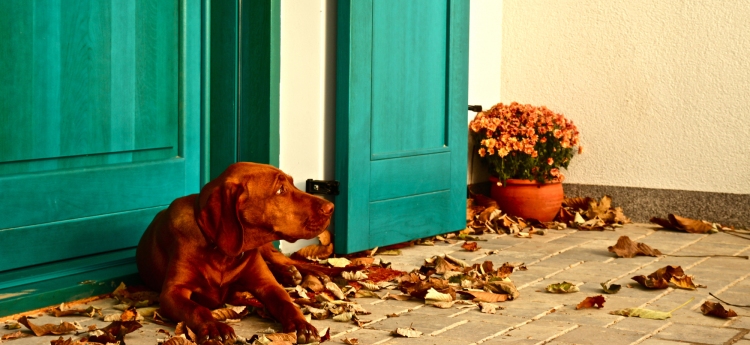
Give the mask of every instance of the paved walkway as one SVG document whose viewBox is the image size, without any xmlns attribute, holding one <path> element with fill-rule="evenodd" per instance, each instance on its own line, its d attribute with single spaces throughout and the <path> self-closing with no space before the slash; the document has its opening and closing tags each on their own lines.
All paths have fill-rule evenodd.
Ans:
<svg viewBox="0 0 750 345">
<path fill-rule="evenodd" d="M 462 250 L 459 243 L 454 245 L 418 246 L 402 249 L 403 255 L 382 257 L 393 264 L 393 268 L 408 271 L 422 265 L 424 258 L 439 254 L 447 254 L 471 262 L 490 260 L 498 267 L 505 262 L 525 262 L 529 270 L 515 272 L 510 276 L 522 294 L 517 300 L 499 303 L 504 309 L 494 314 L 481 313 L 476 309 L 440 309 L 415 301 L 403 301 L 362 298 L 355 300 L 372 314 L 360 317 L 371 321 L 361 328 L 351 323 L 336 322 L 332 320 L 314 320 L 313 324 L 320 329 L 330 327 L 332 337 L 331 344 L 342 344 L 344 338 L 357 338 L 360 344 L 519 344 L 641 344 L 645 345 L 718 344 L 750 345 L 750 308 L 732 307 L 740 316 L 730 319 L 721 319 L 702 315 L 700 306 L 709 296 L 709 291 L 730 303 L 750 305 L 750 261 L 736 258 L 714 257 L 638 257 L 630 259 L 617 258 L 606 248 L 615 244 L 619 236 L 627 235 L 634 241 L 643 242 L 667 254 L 690 255 L 750 255 L 750 241 L 722 233 L 706 235 L 682 233 L 660 230 L 650 224 L 630 224 L 616 231 L 590 232 L 570 230 L 551 230 L 545 235 L 529 239 L 500 235 L 484 235 L 480 251 L 470 252 Z M 666 265 L 679 265 L 699 283 L 708 286 L 693 291 L 680 289 L 648 290 L 642 288 L 630 277 L 641 274 L 647 275 Z M 662 311 L 672 310 L 694 297 L 693 301 L 666 320 L 655 320 L 609 315 L 612 310 L 638 307 Z M 602 294 L 600 283 L 608 281 L 623 285 L 619 293 L 605 296 L 604 308 L 575 310 L 576 305 L 586 297 Z M 163 338 L 158 329 L 174 330 L 168 327 L 147 323 L 144 327 L 125 338 L 128 345 L 155 344 L 157 338 Z M 279 325 L 252 315 L 233 325 L 239 335 L 247 337 L 269 327 L 279 329 Z M 569 294 L 554 294 L 543 291 L 547 285 L 563 281 L 575 282 L 581 291 Z M 395 338 L 389 334 L 397 328 L 410 326 L 424 334 L 417 338 Z M 46 344 L 56 337 L 49 336 L 38 338 L 23 338 L 6 342 L 13 345 Z M 102 327 L 109 323 L 82 317 L 66 317 L 66 321 L 77 320 L 84 326 L 96 324 Z M 33 321 L 39 323 L 60 323 L 60 318 L 45 316 Z M 107 307 L 112 306 L 113 300 L 100 300 L 91 304 Z M 487 255 L 488 250 L 500 250 L 495 254 Z M 0 334 L 12 332 L 0 328 Z M 116 312 L 109 308 L 104 314 Z M 398 314 L 395 318 L 385 315 Z"/>
</svg>

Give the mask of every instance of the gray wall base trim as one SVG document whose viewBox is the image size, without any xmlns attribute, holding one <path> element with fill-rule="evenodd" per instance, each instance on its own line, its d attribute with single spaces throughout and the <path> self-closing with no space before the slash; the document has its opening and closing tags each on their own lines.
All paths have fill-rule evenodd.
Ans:
<svg viewBox="0 0 750 345">
<path fill-rule="evenodd" d="M 625 215 L 629 217 L 634 222 L 648 222 L 651 217 L 657 217 L 666 218 L 667 214 L 672 213 L 685 217 L 704 220 L 745 229 L 750 228 L 750 194 L 736 194 L 660 189 L 594 185 L 564 183 L 565 197 L 585 197 L 600 198 L 604 195 L 610 195 L 613 199 L 613 205 L 622 207 Z M 469 186 L 472 192 L 489 195 L 490 182 L 477 183 Z"/>
</svg>

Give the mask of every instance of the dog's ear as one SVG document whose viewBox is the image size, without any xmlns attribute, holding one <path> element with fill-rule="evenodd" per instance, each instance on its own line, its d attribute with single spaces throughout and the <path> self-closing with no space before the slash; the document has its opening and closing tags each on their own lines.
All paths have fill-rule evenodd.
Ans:
<svg viewBox="0 0 750 345">
<path fill-rule="evenodd" d="M 239 220 L 239 204 L 243 189 L 238 184 L 227 182 L 214 185 L 209 184 L 202 189 L 199 198 L 199 210 L 196 216 L 199 226 L 207 237 L 227 256 L 234 257 L 241 254 L 244 242 L 244 232 L 241 224 Z"/>
</svg>

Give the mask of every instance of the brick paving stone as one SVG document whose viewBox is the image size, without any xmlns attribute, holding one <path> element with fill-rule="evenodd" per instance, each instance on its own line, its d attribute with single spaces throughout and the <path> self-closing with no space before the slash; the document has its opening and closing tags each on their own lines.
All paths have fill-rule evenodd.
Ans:
<svg viewBox="0 0 750 345">
<path fill-rule="evenodd" d="M 320 331 L 326 328 L 330 328 L 330 333 L 332 336 L 338 334 L 342 332 L 349 331 L 353 329 L 358 328 L 352 321 L 344 322 L 339 322 L 329 318 L 330 319 L 318 320 L 312 320 L 311 323 Z"/>
<path fill-rule="evenodd" d="M 359 344 L 366 345 L 393 338 L 390 333 L 390 331 L 375 330 L 367 329 L 363 328 L 331 339 L 328 343 L 333 344 L 341 344 L 344 338 L 348 338 L 350 339 L 354 338 L 358 340 Z"/>
<path fill-rule="evenodd" d="M 574 262 L 581 261 L 586 261 L 601 262 L 614 257 L 614 254 L 607 251 L 607 246 L 599 247 L 589 247 L 587 243 L 581 246 L 573 248 L 556 255 L 554 258 L 555 260 L 570 261 Z"/>
<path fill-rule="evenodd" d="M 551 313 L 543 317 L 544 320 L 551 321 L 571 322 L 576 324 L 603 327 L 611 323 L 619 318 L 618 316 L 609 314 L 607 310 L 588 309 L 582 310 L 576 310 L 574 305 L 570 306 L 566 306 L 557 310 L 553 313 Z"/>
<path fill-rule="evenodd" d="M 498 310 L 496 314 L 488 314 L 480 312 L 476 309 L 470 311 L 457 316 L 455 318 L 460 320 L 479 321 L 487 323 L 495 324 L 500 329 L 504 329 L 510 327 L 516 326 L 527 321 L 527 319 L 513 316 L 509 315 L 502 315 L 503 310 Z"/>
<path fill-rule="evenodd" d="M 651 333 L 662 327 L 672 320 L 671 319 L 665 320 L 656 320 L 634 317 L 626 317 L 621 320 L 607 327 L 610 328 L 631 331 L 640 333 L 647 334 Z"/>
<path fill-rule="evenodd" d="M 427 317 L 423 314 L 409 313 L 404 313 L 397 317 L 391 317 L 368 325 L 367 327 L 373 329 L 391 331 L 397 328 L 409 327 L 411 326 L 419 331 L 427 334 L 443 328 L 460 321 L 454 318 L 440 317 Z"/>
<path fill-rule="evenodd" d="M 747 248 L 748 244 L 747 241 L 738 243 L 739 242 L 731 243 L 718 243 L 704 242 L 705 239 L 696 243 L 674 253 L 674 254 L 685 255 L 702 255 L 725 254 L 733 254 Z"/>
<path fill-rule="evenodd" d="M 508 335 L 491 339 L 487 341 L 482 343 L 482 345 L 534 345 L 538 343 L 538 340 L 528 339 L 523 339 L 515 338 Z"/>
<path fill-rule="evenodd" d="M 674 324 L 654 335 L 654 338 L 673 340 L 706 344 L 714 344 L 718 345 L 723 344 L 731 339 L 741 331 L 735 329 L 711 327 L 696 325 L 678 324 Z"/>
<path fill-rule="evenodd" d="M 487 257 L 491 261 L 498 267 L 506 262 L 520 262 L 529 263 L 541 258 L 547 255 L 547 254 L 536 252 L 531 253 L 516 251 L 514 246 L 513 250 L 505 250 Z"/>
<path fill-rule="evenodd" d="M 424 302 L 415 299 L 406 301 L 390 300 L 380 300 L 384 302 L 372 304 L 372 303 L 378 300 L 361 298 L 356 300 L 357 303 L 366 310 L 373 314 L 367 315 L 362 315 L 362 318 L 374 318 L 383 316 L 390 314 L 403 312 L 409 309 L 418 308 L 416 307 L 423 308 Z M 400 293 L 400 291 L 390 291 L 393 293 Z"/>
<path fill-rule="evenodd" d="M 502 332 L 509 327 L 498 324 L 475 320 L 471 320 L 445 331 L 433 337 L 443 339 L 443 344 L 465 344 L 474 343 L 499 332 Z M 456 320 L 457 322 L 463 320 Z"/>
<path fill-rule="evenodd" d="M 734 343 L 733 345 L 750 345 L 750 340 L 744 340 L 747 338 L 743 339 L 742 339 Z"/>
<path fill-rule="evenodd" d="M 639 345 L 683 345 L 687 343 L 682 342 L 678 342 L 667 340 L 651 338 L 648 339 L 640 343 Z"/>
<path fill-rule="evenodd" d="M 562 343 L 568 343 L 584 345 L 599 345 L 605 342 L 608 345 L 628 345 L 643 337 L 642 333 L 635 332 L 624 330 L 587 325 L 583 325 L 578 328 L 567 333 L 557 338 L 549 344 Z"/>
<path fill-rule="evenodd" d="M 632 239 L 635 241 L 644 243 L 665 253 L 669 253 L 687 244 L 699 239 L 705 235 L 699 234 L 693 234 L 664 230 L 660 230 L 640 239 Z"/>
<path fill-rule="evenodd" d="M 543 341 L 553 337 L 559 335 L 577 325 L 577 324 L 570 322 L 545 320 L 543 317 L 542 319 L 535 321 L 529 323 L 511 331 L 508 333 L 512 338 L 533 339 L 539 341 Z"/>
<path fill-rule="evenodd" d="M 526 320 L 535 317 L 560 305 L 562 303 L 552 302 L 538 302 L 520 298 L 516 300 L 503 303 L 502 306 L 506 308 L 498 312 L 498 314 L 516 317 Z"/>
<path fill-rule="evenodd" d="M 745 329 L 750 330 L 750 317 L 743 316 L 739 316 L 735 318 L 735 319 L 728 327 L 741 329 Z M 732 307 L 728 307 L 734 309 L 738 309 L 740 308 Z"/>
</svg>

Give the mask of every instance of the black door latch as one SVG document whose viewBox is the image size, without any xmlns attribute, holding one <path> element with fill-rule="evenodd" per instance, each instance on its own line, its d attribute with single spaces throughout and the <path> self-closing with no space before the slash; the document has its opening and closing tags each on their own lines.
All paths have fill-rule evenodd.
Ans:
<svg viewBox="0 0 750 345">
<path fill-rule="evenodd" d="M 339 181 L 333 180 L 328 181 L 320 180 L 306 179 L 306 192 L 311 194 L 328 195 L 340 195 L 339 186 L 340 185 Z"/>
<path fill-rule="evenodd" d="M 468 108 L 469 111 L 480 112 L 484 111 L 483 110 L 481 105 L 469 105 Z"/>
</svg>

